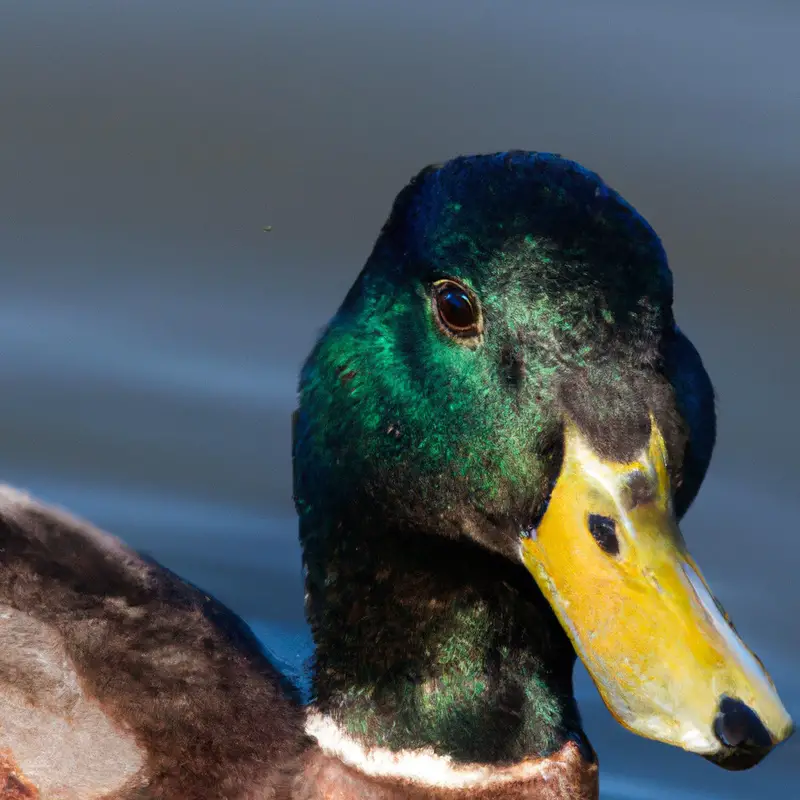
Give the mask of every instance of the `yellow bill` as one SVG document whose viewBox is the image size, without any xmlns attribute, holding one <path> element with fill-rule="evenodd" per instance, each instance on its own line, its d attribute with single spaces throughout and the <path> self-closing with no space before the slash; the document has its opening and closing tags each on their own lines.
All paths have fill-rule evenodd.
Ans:
<svg viewBox="0 0 800 800">
<path fill-rule="evenodd" d="M 731 769 L 750 767 L 792 732 L 794 726 L 763 666 L 739 638 L 688 553 L 673 514 L 665 445 L 653 420 L 649 445 L 634 463 L 612 463 L 601 459 L 574 426 L 566 427 L 564 461 L 545 514 L 535 532 L 522 541 L 522 558 L 553 608 L 611 712 L 622 724 L 636 733 L 704 755 Z"/>
</svg>

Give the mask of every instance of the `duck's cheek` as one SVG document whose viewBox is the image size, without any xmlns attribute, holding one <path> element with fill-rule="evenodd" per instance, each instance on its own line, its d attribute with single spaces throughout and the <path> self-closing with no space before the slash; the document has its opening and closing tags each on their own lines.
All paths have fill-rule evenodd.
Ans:
<svg viewBox="0 0 800 800">
<path fill-rule="evenodd" d="M 764 668 L 743 643 L 716 602 L 685 547 L 673 515 L 663 439 L 653 421 L 650 445 L 635 463 L 622 464 L 603 462 L 574 427 L 567 426 L 563 467 L 552 494 L 547 511 L 536 531 L 522 541 L 522 559 L 552 606 L 613 715 L 633 732 L 708 756 L 731 769 L 751 766 L 793 731 L 793 724 Z"/>
</svg>

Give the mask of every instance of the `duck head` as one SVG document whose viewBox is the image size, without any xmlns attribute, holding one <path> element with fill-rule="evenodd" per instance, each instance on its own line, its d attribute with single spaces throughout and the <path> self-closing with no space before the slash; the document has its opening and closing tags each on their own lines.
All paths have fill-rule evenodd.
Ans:
<svg viewBox="0 0 800 800">
<path fill-rule="evenodd" d="M 741 640 L 689 553 L 677 525 L 698 492 L 711 458 L 715 435 L 714 391 L 696 350 L 674 324 L 672 278 L 660 240 L 642 217 L 594 173 L 552 154 L 512 152 L 458 159 L 423 170 L 399 196 L 366 265 L 304 368 L 294 442 L 296 503 L 301 516 L 355 510 L 372 532 L 356 546 L 367 548 L 395 527 L 453 542 L 468 540 L 530 572 L 530 592 L 543 594 L 616 720 L 635 733 L 692 751 L 731 769 L 753 766 L 794 728 L 764 667 Z M 322 552 L 312 533 L 304 535 L 305 552 Z"/>
</svg>

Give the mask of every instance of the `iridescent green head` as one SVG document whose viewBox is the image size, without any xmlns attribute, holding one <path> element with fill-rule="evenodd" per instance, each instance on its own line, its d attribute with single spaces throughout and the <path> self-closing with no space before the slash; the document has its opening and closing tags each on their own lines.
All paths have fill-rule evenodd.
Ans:
<svg viewBox="0 0 800 800">
<path fill-rule="evenodd" d="M 534 523 L 559 466 L 564 414 L 581 417 L 609 452 L 625 455 L 643 444 L 649 429 L 648 409 L 652 404 L 670 416 L 671 390 L 659 374 L 665 332 L 672 331 L 672 281 L 660 241 L 645 221 L 597 176 L 574 163 L 546 154 L 509 153 L 460 159 L 422 171 L 400 195 L 368 261 L 303 371 L 296 455 L 304 463 L 297 494 L 303 503 L 318 505 L 366 496 L 370 514 L 398 516 L 428 532 L 486 537 L 503 549 Z M 469 304 L 476 324 L 463 331 L 450 330 L 441 309 L 454 303 Z"/>
</svg>

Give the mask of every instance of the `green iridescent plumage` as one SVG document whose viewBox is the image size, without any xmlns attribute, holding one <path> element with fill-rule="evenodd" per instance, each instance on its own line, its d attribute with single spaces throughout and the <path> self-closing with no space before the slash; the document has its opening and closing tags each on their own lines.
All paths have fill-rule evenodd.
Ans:
<svg viewBox="0 0 800 800">
<path fill-rule="evenodd" d="M 685 511 L 700 485 L 713 448 L 714 414 L 711 386 L 695 351 L 673 324 L 671 275 L 658 237 L 636 212 L 596 176 L 576 164 L 548 154 L 506 153 L 453 160 L 425 170 L 401 193 L 367 263 L 303 369 L 294 443 L 295 493 L 307 574 L 308 612 L 317 647 L 314 685 L 320 704 L 357 737 L 393 748 L 430 746 L 459 760 L 501 761 L 550 752 L 568 737 L 582 739 L 570 681 L 575 652 L 517 555 L 519 536 L 536 524 L 560 465 L 562 424 L 568 415 L 601 451 L 622 459 L 643 445 L 653 413 L 667 442 L 679 513 Z M 479 339 L 464 343 L 444 334 L 432 312 L 432 284 L 447 277 L 469 288 L 480 303 L 485 327 Z"/>
</svg>

